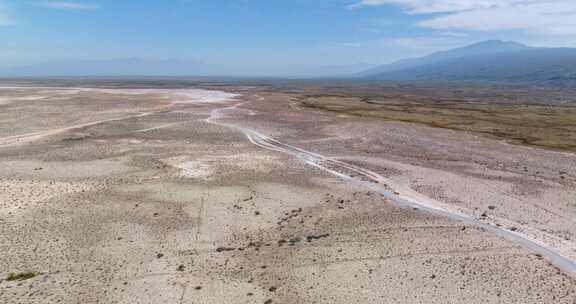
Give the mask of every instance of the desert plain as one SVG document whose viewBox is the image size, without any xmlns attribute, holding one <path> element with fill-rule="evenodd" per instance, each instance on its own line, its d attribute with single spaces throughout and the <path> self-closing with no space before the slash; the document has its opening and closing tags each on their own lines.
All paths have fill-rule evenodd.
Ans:
<svg viewBox="0 0 576 304">
<path fill-rule="evenodd" d="M 0 82 L 0 303 L 479 303 L 576 303 L 576 95 L 576 91 L 482 85 L 449 86 L 441 84 L 363 83 L 307 81 L 45 80 Z"/>
</svg>

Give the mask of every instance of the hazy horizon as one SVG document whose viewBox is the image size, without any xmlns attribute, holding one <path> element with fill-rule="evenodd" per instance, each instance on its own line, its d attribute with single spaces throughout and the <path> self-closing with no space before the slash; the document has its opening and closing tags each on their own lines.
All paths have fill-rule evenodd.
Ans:
<svg viewBox="0 0 576 304">
<path fill-rule="evenodd" d="M 169 62 L 177 66 L 188 66 L 195 71 L 187 75 L 278 76 L 312 76 L 341 75 L 402 59 L 421 56 L 486 40 L 498 40 L 515 41 L 534 46 L 563 47 L 576 47 L 576 3 L 566 0 L 552 1 L 504 0 L 479 3 L 475 1 L 423 0 L 341 0 L 273 2 L 241 0 L 209 1 L 172 0 L 156 2 L 98 0 L 66 1 L 28 1 L 0 0 L 0 28 L 4 44 L 0 57 L 0 67 L 43 65 L 55 65 L 65 70 L 67 63 L 141 60 L 151 65 Z M 120 66 L 113 74 L 140 75 L 139 71 L 123 72 Z"/>
</svg>

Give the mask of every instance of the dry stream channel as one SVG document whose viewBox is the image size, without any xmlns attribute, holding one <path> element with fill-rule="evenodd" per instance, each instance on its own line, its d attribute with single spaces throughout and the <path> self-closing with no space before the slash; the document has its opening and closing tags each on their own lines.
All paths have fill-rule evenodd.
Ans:
<svg viewBox="0 0 576 304">
<path fill-rule="evenodd" d="M 230 123 L 220 121 L 226 118 L 226 113 L 236 111 L 243 111 L 239 107 L 247 103 L 241 102 L 234 105 L 211 110 L 211 116 L 204 120 L 209 123 L 235 129 L 241 132 L 254 144 L 265 149 L 282 153 L 292 156 L 306 163 L 352 183 L 361 185 L 382 195 L 399 206 L 416 209 L 457 220 L 467 224 L 471 224 L 513 241 L 532 251 L 545 257 L 555 266 L 572 276 L 576 276 L 576 262 L 564 256 L 556 249 L 534 238 L 519 232 L 509 230 L 488 222 L 483 222 L 465 213 L 455 210 L 446 204 L 424 196 L 406 187 L 399 185 L 393 186 L 393 182 L 370 170 L 299 148 L 282 142 L 251 129 Z"/>
</svg>

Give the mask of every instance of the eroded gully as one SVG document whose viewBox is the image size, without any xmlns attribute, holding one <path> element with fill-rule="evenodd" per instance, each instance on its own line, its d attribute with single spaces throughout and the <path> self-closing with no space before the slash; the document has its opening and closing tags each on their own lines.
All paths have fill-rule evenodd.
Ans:
<svg viewBox="0 0 576 304">
<path fill-rule="evenodd" d="M 227 112 L 238 111 L 240 106 L 248 102 L 241 102 L 230 106 L 213 109 L 209 117 L 204 120 L 208 123 L 237 130 L 243 133 L 251 143 L 265 149 L 282 153 L 289 155 L 309 165 L 322 170 L 353 184 L 362 186 L 380 194 L 392 202 L 402 207 L 415 208 L 433 214 L 450 218 L 468 224 L 472 225 L 505 238 L 518 244 L 531 251 L 544 257 L 555 266 L 571 276 L 576 277 L 576 262 L 562 254 L 559 249 L 549 245 L 537 238 L 516 231 L 512 231 L 487 222 L 483 222 L 465 212 L 460 211 L 447 204 L 429 198 L 405 186 L 397 185 L 392 181 L 370 170 L 281 142 L 273 138 L 260 133 L 258 131 L 231 123 L 220 121 L 225 117 Z M 541 235 L 545 239 L 553 237 L 549 235 Z"/>
</svg>

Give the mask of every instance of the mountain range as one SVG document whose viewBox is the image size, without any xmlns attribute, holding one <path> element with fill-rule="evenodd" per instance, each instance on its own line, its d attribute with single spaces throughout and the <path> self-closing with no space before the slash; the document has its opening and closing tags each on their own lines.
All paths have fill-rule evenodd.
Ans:
<svg viewBox="0 0 576 304">
<path fill-rule="evenodd" d="M 423 57 L 401 60 L 390 64 L 380 65 L 361 64 L 351 65 L 316 66 L 305 65 L 279 69 L 278 74 L 273 76 L 351 78 L 356 79 L 410 81 L 475 81 L 506 82 L 564 86 L 576 86 L 576 48 L 549 48 L 531 47 L 520 43 L 496 40 L 490 40 L 459 48 L 434 53 Z M 231 76 L 258 76 L 263 74 L 230 75 L 225 67 L 208 64 L 196 61 L 172 60 L 149 60 L 137 58 L 108 60 L 65 60 L 20 66 L 0 67 L 0 77 L 101 76 Z"/>
<path fill-rule="evenodd" d="M 123 59 L 97 60 L 64 60 L 28 65 L 5 67 L 0 67 L 0 76 L 15 77 L 25 77 L 76 76 L 146 76 L 150 75 L 165 76 L 179 76 L 202 75 L 210 73 L 214 70 L 213 66 L 201 62 L 177 60 L 173 59 L 165 60 L 152 60 L 137 58 L 127 58 Z"/>
<path fill-rule="evenodd" d="M 209 64 L 198 61 L 169 59 L 165 60 L 160 60 L 137 58 L 123 58 L 119 59 L 89 60 L 58 60 L 26 65 L 0 66 L 0 77 L 46 77 L 59 76 L 70 77 L 99 76 L 103 77 L 110 76 L 114 77 L 131 76 L 160 76 L 177 77 L 200 76 L 239 76 L 244 77 L 275 76 L 300 77 L 304 78 L 319 77 L 347 78 L 361 70 L 372 68 L 377 65 L 364 63 L 357 64 L 325 65 L 314 66 L 310 65 L 293 65 L 278 69 L 278 74 L 269 75 L 262 71 L 250 70 L 244 74 L 236 72 L 232 72 L 224 66 Z"/>
<path fill-rule="evenodd" d="M 358 78 L 405 81 L 409 80 L 426 81 L 477 81 L 514 82 L 568 86 L 576 84 L 576 49 L 570 48 L 544 48 L 530 47 L 520 43 L 492 40 L 474 44 L 464 47 L 435 53 L 423 57 L 403 60 L 369 69 L 357 74 Z"/>
</svg>

